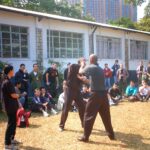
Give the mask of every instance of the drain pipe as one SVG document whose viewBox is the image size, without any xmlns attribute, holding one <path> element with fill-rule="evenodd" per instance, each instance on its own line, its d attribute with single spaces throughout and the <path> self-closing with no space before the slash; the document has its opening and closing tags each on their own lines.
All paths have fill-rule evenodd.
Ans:
<svg viewBox="0 0 150 150">
<path fill-rule="evenodd" d="M 91 37 L 92 35 L 92 46 L 90 52 L 90 54 L 94 53 L 94 34 L 97 28 L 97 26 L 95 26 L 93 31 L 92 32 Z"/>
</svg>

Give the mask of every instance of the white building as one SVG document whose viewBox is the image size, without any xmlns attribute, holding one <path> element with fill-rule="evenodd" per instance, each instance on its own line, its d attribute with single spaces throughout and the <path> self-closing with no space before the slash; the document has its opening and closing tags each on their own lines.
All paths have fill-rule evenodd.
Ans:
<svg viewBox="0 0 150 150">
<path fill-rule="evenodd" d="M 12 63 L 17 71 L 20 64 L 23 63 L 25 64 L 29 72 L 32 70 L 32 64 L 37 62 L 46 68 L 49 66 L 49 60 L 53 60 L 57 62 L 60 62 L 65 65 L 69 62 L 76 63 L 79 57 L 84 57 L 88 58 L 89 54 L 94 52 L 98 57 L 100 66 L 104 67 L 102 66 L 107 62 L 111 67 L 116 59 L 125 64 L 129 70 L 135 70 L 139 61 L 142 59 L 146 65 L 150 59 L 150 32 L 146 32 L 118 27 L 116 27 L 109 25 L 75 19 L 71 18 L 48 14 L 14 8 L 0 5 L 0 60 L 6 62 Z"/>
</svg>

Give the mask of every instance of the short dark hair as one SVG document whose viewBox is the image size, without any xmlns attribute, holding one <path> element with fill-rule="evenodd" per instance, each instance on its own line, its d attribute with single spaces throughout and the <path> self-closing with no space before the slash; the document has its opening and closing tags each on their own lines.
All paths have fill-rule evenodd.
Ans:
<svg viewBox="0 0 150 150">
<path fill-rule="evenodd" d="M 36 65 L 37 65 L 39 64 L 35 63 L 34 62 L 33 67 Z"/>
<path fill-rule="evenodd" d="M 20 67 L 25 66 L 25 64 L 20 64 Z"/>
<path fill-rule="evenodd" d="M 7 75 L 8 75 L 9 72 L 13 70 L 13 66 L 9 65 L 5 67 L 4 70 L 4 74 Z"/>
<path fill-rule="evenodd" d="M 47 89 L 43 86 L 39 88 L 41 89 L 39 90 L 45 89 Z"/>
</svg>

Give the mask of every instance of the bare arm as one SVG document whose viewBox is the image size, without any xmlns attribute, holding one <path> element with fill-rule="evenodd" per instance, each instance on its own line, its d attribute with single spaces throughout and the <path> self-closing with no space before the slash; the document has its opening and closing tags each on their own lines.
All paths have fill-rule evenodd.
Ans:
<svg viewBox="0 0 150 150">
<path fill-rule="evenodd" d="M 17 100 L 19 98 L 19 94 L 13 93 L 12 92 L 11 97 Z"/>
</svg>

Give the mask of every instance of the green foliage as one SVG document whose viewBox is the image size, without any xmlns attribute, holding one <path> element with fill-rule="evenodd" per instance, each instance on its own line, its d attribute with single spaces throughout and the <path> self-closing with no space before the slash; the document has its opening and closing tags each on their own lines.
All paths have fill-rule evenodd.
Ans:
<svg viewBox="0 0 150 150">
<path fill-rule="evenodd" d="M 134 22 L 133 21 L 132 22 L 130 18 L 126 18 L 122 17 L 123 18 L 120 18 L 114 21 L 109 21 L 109 25 L 110 24 L 117 26 L 128 28 L 132 29 L 136 29 Z"/>
<path fill-rule="evenodd" d="M 146 17 L 142 18 L 137 24 L 136 22 L 136 29 L 144 31 L 150 32 L 150 17 Z"/>
<path fill-rule="evenodd" d="M 147 1 L 145 0 L 124 0 L 126 4 L 127 3 L 132 4 L 136 6 L 139 5 L 140 5 L 145 2 Z"/>
<path fill-rule="evenodd" d="M 146 17 L 150 17 L 150 0 L 147 6 L 146 5 L 144 12 Z"/>
</svg>

